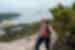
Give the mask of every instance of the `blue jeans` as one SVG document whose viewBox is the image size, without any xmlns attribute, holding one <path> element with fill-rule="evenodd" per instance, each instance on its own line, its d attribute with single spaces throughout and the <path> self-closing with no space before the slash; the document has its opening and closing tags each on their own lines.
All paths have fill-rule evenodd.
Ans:
<svg viewBox="0 0 75 50">
<path fill-rule="evenodd" d="M 44 42 L 47 50 L 49 50 L 49 46 L 50 40 L 49 41 L 50 38 L 49 37 L 45 38 L 43 37 L 39 37 L 37 40 L 35 47 L 35 50 L 39 50 L 41 43 Z"/>
</svg>

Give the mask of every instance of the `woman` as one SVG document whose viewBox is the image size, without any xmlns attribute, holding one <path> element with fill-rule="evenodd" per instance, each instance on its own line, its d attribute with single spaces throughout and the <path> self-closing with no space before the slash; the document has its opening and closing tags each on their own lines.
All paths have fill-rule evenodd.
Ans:
<svg viewBox="0 0 75 50">
<path fill-rule="evenodd" d="M 35 50 L 39 50 L 41 43 L 44 42 L 47 50 L 49 50 L 50 46 L 49 47 L 50 39 L 50 35 L 51 31 L 49 30 L 48 21 L 46 20 L 42 20 L 40 24 L 40 29 L 39 33 L 40 31 L 39 36 L 38 38 L 35 46 Z"/>
</svg>

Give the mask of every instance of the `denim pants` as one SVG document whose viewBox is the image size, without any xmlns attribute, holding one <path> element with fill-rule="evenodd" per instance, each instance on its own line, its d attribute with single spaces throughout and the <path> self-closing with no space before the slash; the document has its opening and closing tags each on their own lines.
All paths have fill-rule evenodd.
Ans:
<svg viewBox="0 0 75 50">
<path fill-rule="evenodd" d="M 39 50 L 40 48 L 41 43 L 44 42 L 45 44 L 46 49 L 49 50 L 49 46 L 50 40 L 49 39 L 51 38 L 47 37 L 46 38 L 42 37 L 39 37 L 37 40 L 35 47 L 35 50 Z"/>
</svg>

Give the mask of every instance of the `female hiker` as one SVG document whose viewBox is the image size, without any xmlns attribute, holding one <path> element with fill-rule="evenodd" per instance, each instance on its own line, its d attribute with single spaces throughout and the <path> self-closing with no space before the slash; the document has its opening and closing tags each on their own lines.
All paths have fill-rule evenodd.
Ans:
<svg viewBox="0 0 75 50">
<path fill-rule="evenodd" d="M 35 47 L 35 50 L 39 50 L 41 43 L 44 42 L 45 44 L 46 49 L 49 50 L 50 46 L 49 47 L 50 41 L 51 29 L 49 29 L 48 21 L 44 19 L 42 20 L 41 20 L 39 32 L 39 37 L 37 39 Z"/>
</svg>

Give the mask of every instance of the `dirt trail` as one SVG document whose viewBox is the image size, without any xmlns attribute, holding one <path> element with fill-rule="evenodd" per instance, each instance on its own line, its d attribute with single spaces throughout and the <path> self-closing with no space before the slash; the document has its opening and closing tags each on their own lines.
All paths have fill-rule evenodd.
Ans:
<svg viewBox="0 0 75 50">
<path fill-rule="evenodd" d="M 34 45 L 35 43 L 34 44 L 35 40 L 32 36 L 28 38 L 25 38 L 21 39 L 8 43 L 0 43 L 0 50 L 33 50 Z"/>
<path fill-rule="evenodd" d="M 27 50 L 33 47 L 32 46 L 33 44 L 32 39 L 27 40 L 29 39 L 27 38 L 23 38 L 25 39 L 21 39 L 8 43 L 0 43 L 0 50 Z"/>
<path fill-rule="evenodd" d="M 30 38 L 25 38 L 21 39 L 8 43 L 0 43 L 0 50 L 33 50 L 36 39 L 37 36 L 35 35 L 33 39 L 33 36 L 29 37 Z M 45 46 L 44 48 L 44 45 L 42 45 L 41 50 L 44 50 Z M 57 38 L 55 36 L 55 35 L 55 33 L 53 37 Z M 51 41 L 54 42 L 54 40 Z"/>
</svg>

